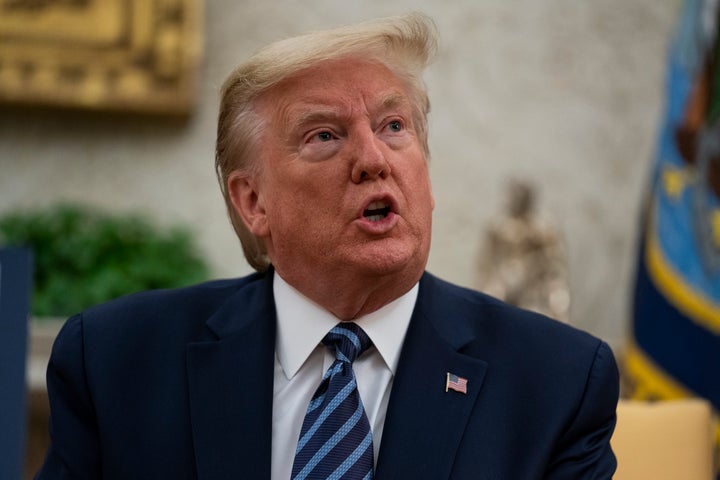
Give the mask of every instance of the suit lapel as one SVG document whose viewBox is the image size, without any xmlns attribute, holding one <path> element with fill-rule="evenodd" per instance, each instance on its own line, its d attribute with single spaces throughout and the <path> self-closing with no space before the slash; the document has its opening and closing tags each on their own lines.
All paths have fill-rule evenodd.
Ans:
<svg viewBox="0 0 720 480">
<path fill-rule="evenodd" d="M 241 288 L 207 323 L 213 337 L 209 341 L 188 344 L 187 362 L 192 429 L 198 479 L 205 480 L 225 478 L 265 479 L 270 478 L 274 352 L 275 334 L 275 314 L 272 293 L 272 272 L 265 279 L 251 283 Z"/>
<path fill-rule="evenodd" d="M 208 340 L 187 345 L 187 360 L 191 421 L 198 479 L 203 480 L 234 478 L 265 480 L 270 477 L 275 331 L 275 314 L 271 271 L 265 278 L 245 285 L 208 321 Z M 487 368 L 487 362 L 461 354 L 462 346 L 474 339 L 463 328 L 462 311 L 453 311 L 452 304 L 442 294 L 433 277 L 426 274 L 421 282 L 418 300 L 404 343 L 388 407 L 376 472 L 376 480 L 415 478 L 448 478 L 454 462 L 455 454 L 482 385 Z M 467 394 L 445 390 L 445 379 L 448 372 L 468 379 Z"/>
<path fill-rule="evenodd" d="M 464 344 L 473 340 L 462 328 L 463 322 L 453 317 L 463 312 L 453 312 L 451 303 L 440 298 L 432 277 L 426 275 L 421 282 L 418 300 L 404 343 L 388 407 L 377 466 L 376 480 L 415 478 L 445 479 L 449 477 L 460 441 L 482 385 L 487 368 L 487 362 L 458 353 Z M 445 390 L 447 372 L 468 379 L 467 394 Z"/>
</svg>

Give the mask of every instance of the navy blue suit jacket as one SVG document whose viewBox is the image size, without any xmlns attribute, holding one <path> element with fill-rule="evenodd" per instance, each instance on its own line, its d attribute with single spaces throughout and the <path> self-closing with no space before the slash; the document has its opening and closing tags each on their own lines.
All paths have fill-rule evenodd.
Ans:
<svg viewBox="0 0 720 480">
<path fill-rule="evenodd" d="M 275 333 L 275 316 L 271 274 L 256 274 L 242 279 L 218 281 L 178 290 L 140 293 L 95 307 L 68 320 L 55 344 L 48 369 L 52 442 L 38 479 L 269 479 L 270 470 L 271 428 Z M 419 295 L 402 350 L 388 408 L 376 474 L 377 480 L 396 479 L 610 479 L 616 466 L 609 442 L 614 426 L 618 387 L 617 369 L 609 346 L 592 336 L 539 315 L 513 308 L 485 295 L 448 284 L 426 273 L 420 283 Z M 467 394 L 444 390 L 447 371 L 468 379 Z"/>
</svg>

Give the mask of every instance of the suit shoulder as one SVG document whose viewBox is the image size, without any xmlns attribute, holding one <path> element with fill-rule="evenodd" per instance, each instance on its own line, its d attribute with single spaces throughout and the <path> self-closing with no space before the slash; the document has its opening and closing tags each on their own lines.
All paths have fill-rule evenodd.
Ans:
<svg viewBox="0 0 720 480">
<path fill-rule="evenodd" d="M 498 299 L 478 291 L 456 285 L 426 273 L 423 280 L 428 301 L 435 304 L 430 308 L 437 308 L 440 304 L 453 321 L 439 323 L 437 327 L 442 330 L 447 324 L 455 325 L 453 334 L 458 334 L 458 330 L 462 330 L 463 335 L 481 339 L 481 343 L 493 346 L 512 344 L 543 352 L 550 350 L 585 349 L 594 351 L 599 347 L 601 340 L 590 334 L 571 325 L 557 321 L 539 313 L 512 306 Z"/>
<path fill-rule="evenodd" d="M 174 323 L 205 322 L 210 315 L 226 302 L 229 297 L 246 286 L 263 278 L 262 274 L 253 274 L 242 278 L 215 280 L 181 288 L 152 290 L 133 293 L 87 309 L 81 314 L 84 325 L 91 327 L 97 324 L 106 325 L 110 322 L 117 326 L 136 323 L 145 325 L 170 321 Z"/>
</svg>

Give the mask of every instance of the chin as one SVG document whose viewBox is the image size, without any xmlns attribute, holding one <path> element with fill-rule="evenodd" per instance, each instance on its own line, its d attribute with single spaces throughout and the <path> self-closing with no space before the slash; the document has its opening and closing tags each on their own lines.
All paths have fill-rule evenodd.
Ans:
<svg viewBox="0 0 720 480">
<path fill-rule="evenodd" d="M 427 259 L 427 253 L 424 254 L 416 249 L 400 248 L 385 248 L 371 249 L 353 257 L 353 267 L 375 276 L 392 275 L 406 273 L 407 275 L 419 277 L 424 269 Z"/>
</svg>

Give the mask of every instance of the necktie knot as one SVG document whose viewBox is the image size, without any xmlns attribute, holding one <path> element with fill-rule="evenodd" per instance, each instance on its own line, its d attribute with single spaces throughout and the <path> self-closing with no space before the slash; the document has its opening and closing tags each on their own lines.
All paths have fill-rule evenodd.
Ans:
<svg viewBox="0 0 720 480">
<path fill-rule="evenodd" d="M 321 342 L 328 347 L 335 350 L 337 361 L 352 363 L 366 350 L 373 344 L 367 334 L 357 324 L 350 322 L 341 322 L 328 332 Z"/>
</svg>

